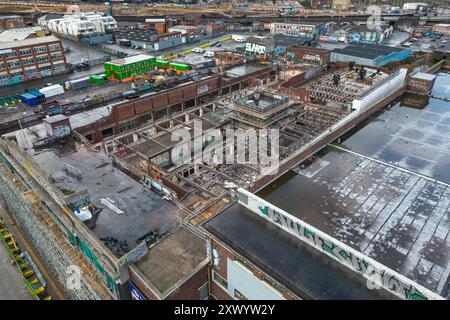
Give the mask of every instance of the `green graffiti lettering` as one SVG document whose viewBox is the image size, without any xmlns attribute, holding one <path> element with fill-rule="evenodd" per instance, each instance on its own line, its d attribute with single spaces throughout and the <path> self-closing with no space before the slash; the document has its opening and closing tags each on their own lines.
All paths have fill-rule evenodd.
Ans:
<svg viewBox="0 0 450 320">
<path fill-rule="evenodd" d="M 411 286 L 410 288 L 404 288 L 406 300 L 427 300 L 429 299 L 415 288 Z"/>
<path fill-rule="evenodd" d="M 278 211 L 273 210 L 273 217 L 277 219 L 276 220 L 272 220 L 276 223 L 280 225 L 282 225 L 280 213 L 276 212 Z"/>
<path fill-rule="evenodd" d="M 268 214 L 269 207 L 267 206 L 259 206 L 258 209 L 260 210 L 261 214 L 265 215 L 265 216 L 269 217 L 269 212 Z"/>
<path fill-rule="evenodd" d="M 322 241 L 322 246 L 321 244 L 322 250 L 323 250 L 327 253 L 331 255 L 336 256 L 334 252 L 334 248 L 336 248 L 336 245 L 328 241 L 321 239 Z"/>
</svg>

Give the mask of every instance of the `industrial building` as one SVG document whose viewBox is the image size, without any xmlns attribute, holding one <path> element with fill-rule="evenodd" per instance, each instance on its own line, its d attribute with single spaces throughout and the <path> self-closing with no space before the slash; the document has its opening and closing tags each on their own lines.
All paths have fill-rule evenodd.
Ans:
<svg viewBox="0 0 450 320">
<path fill-rule="evenodd" d="M 190 37 L 182 34 L 182 32 L 177 31 L 162 33 L 158 33 L 154 31 L 149 29 L 145 30 L 139 29 L 134 29 L 127 31 L 121 31 L 114 33 L 114 37 L 117 43 L 137 49 L 144 49 L 148 52 L 152 52 L 182 45 L 182 44 L 186 43 L 186 39 L 190 39 Z"/>
<path fill-rule="evenodd" d="M 401 49 L 375 49 L 368 45 L 356 45 L 343 53 L 361 58 L 363 48 L 371 54 L 374 66 L 353 59 L 357 66 L 333 62 L 333 52 L 285 42 L 285 53 L 269 60 L 263 55 L 239 55 L 229 51 L 214 55 L 220 68 L 185 70 L 164 81 L 158 89 L 139 92 L 138 85 L 129 99 L 118 99 L 96 108 L 67 116 L 61 114 L 48 117 L 41 123 L 3 135 L 0 139 L 0 207 L 5 208 L 31 241 L 40 258 L 59 284 L 63 298 L 80 299 L 126 299 L 149 300 L 178 299 L 385 299 L 441 299 L 440 293 L 424 279 L 404 272 L 389 257 L 383 256 L 377 246 L 386 234 L 372 228 L 389 224 L 388 209 L 394 207 L 404 192 L 426 197 L 427 189 L 416 193 L 415 183 L 426 184 L 410 174 L 385 167 L 377 167 L 378 163 L 354 154 L 328 153 L 328 157 L 314 163 L 317 153 L 402 95 L 406 91 L 407 69 L 387 70 L 376 64 L 404 57 Z M 387 184 L 389 192 L 377 194 L 378 206 L 389 203 L 370 230 L 377 241 L 370 243 L 359 232 L 366 226 L 357 208 L 367 209 L 364 204 L 369 186 L 358 186 L 358 176 L 373 176 L 372 169 L 393 177 L 385 181 L 370 180 L 370 184 Z M 105 63 L 105 73 L 108 78 L 123 81 L 156 68 L 174 68 L 178 64 L 146 55 L 138 55 Z M 268 153 L 248 147 L 251 133 L 256 129 L 276 129 L 279 135 L 278 151 L 271 139 Z M 84 275 L 79 289 L 66 289 L 67 266 L 78 265 Z M 270 196 L 279 177 L 300 185 L 281 189 L 293 202 L 283 203 L 284 196 Z M 254 37 L 256 43 L 272 54 L 276 48 L 276 37 Z M 220 163 L 213 160 L 221 153 L 236 161 L 239 148 L 245 149 L 244 162 Z M 373 280 L 380 290 L 371 290 L 366 283 L 380 273 L 390 281 Z M 445 265 L 438 258 L 432 262 L 440 265 L 439 275 L 445 276 Z M 219 138 L 228 137 L 228 129 L 236 130 L 230 144 Z M 276 171 L 267 171 L 276 159 L 279 163 Z M 339 166 L 341 159 L 345 170 L 335 172 Z M 343 212 L 331 209 L 341 204 Z M 347 228 L 346 219 L 356 220 Z M 405 261 L 416 256 L 406 254 Z"/>
<path fill-rule="evenodd" d="M 40 36 L 28 37 L 29 32 L 16 32 L 12 30 L 6 31 L 11 38 L 4 39 L 11 41 L 0 42 L 0 85 L 6 85 L 13 84 L 25 81 L 59 74 L 67 72 L 67 66 L 63 47 L 61 41 L 54 36 Z M 17 38 L 20 37 L 20 40 L 12 40 Z"/>
<path fill-rule="evenodd" d="M 380 67 L 390 63 L 402 61 L 410 57 L 412 53 L 411 49 L 368 44 L 352 44 L 342 49 L 334 49 L 331 53 L 330 62 L 342 62 L 347 63 L 351 61 L 355 62 L 357 65 L 361 65 L 375 67 Z"/>
</svg>

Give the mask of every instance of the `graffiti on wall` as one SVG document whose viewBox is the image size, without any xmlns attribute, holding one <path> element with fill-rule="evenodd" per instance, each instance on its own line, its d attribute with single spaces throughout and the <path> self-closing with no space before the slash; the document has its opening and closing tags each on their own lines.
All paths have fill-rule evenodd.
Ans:
<svg viewBox="0 0 450 320">
<path fill-rule="evenodd" d="M 308 244 L 338 261 L 342 264 L 363 276 L 375 287 L 381 287 L 401 298 L 408 300 L 416 300 L 443 299 L 440 296 L 421 286 L 392 270 L 384 266 L 370 258 L 322 232 L 299 219 L 276 207 L 244 189 L 239 189 L 238 192 L 239 203 L 243 205 L 255 213 Z"/>
</svg>

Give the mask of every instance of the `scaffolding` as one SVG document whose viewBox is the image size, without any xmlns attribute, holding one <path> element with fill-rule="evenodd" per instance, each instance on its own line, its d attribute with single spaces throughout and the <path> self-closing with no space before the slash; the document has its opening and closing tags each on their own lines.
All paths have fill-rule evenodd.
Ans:
<svg viewBox="0 0 450 320">
<path fill-rule="evenodd" d="M 66 230 L 62 229 L 61 221 L 50 213 L 50 207 L 44 204 L 50 204 L 51 200 L 44 194 L 36 183 L 29 179 L 21 167 L 13 164 L 1 150 L 0 165 L 0 204 L 9 210 L 13 215 L 18 225 L 22 229 L 45 264 L 56 277 L 57 282 L 64 288 L 65 298 L 84 300 L 92 300 L 111 299 L 115 298 L 111 291 L 103 284 L 97 271 L 87 258 L 81 251 L 76 249 L 70 241 Z M 81 276 L 75 285 L 70 286 L 70 280 L 74 273 L 74 266 L 79 268 Z"/>
</svg>

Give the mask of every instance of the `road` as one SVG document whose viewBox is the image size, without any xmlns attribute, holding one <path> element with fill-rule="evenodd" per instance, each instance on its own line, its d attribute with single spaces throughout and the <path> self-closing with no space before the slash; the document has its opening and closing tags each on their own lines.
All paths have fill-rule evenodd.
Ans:
<svg viewBox="0 0 450 320">
<path fill-rule="evenodd" d="M 39 89 L 43 87 L 48 83 L 61 83 L 70 80 L 77 79 L 91 75 L 97 73 L 101 73 L 104 69 L 103 65 L 98 65 L 100 66 L 93 67 L 88 70 L 77 72 L 64 74 L 42 78 L 40 79 L 32 80 L 12 85 L 4 86 L 0 87 L 0 97 L 21 93 L 28 89 L 37 88 Z"/>
<path fill-rule="evenodd" d="M 1 207 L 0 208 L 0 212 L 2 216 L 3 220 L 7 226 L 9 231 L 13 234 L 17 244 L 22 250 L 26 251 L 37 267 L 47 284 L 46 290 L 53 300 L 64 300 L 65 298 L 63 291 L 53 274 L 45 265 L 41 258 L 37 255 L 36 251 L 32 246 L 22 231 L 16 224 L 13 220 L 12 214 L 8 211 Z M 3 277 L 0 274 L 0 283 Z M 0 293 L 0 301 L 1 299 L 1 291 Z M 0 287 L 1 289 L 1 282 Z"/>
<path fill-rule="evenodd" d="M 390 38 L 385 40 L 382 44 L 388 46 L 396 47 L 400 47 L 402 43 L 403 43 L 409 39 L 410 35 L 410 34 L 406 32 L 394 31 Z"/>
<path fill-rule="evenodd" d="M 11 264 L 11 259 L 7 251 L 3 242 L 0 245 L 0 300 L 33 300 L 32 296 L 23 282 L 20 274 L 15 264 Z"/>
</svg>

